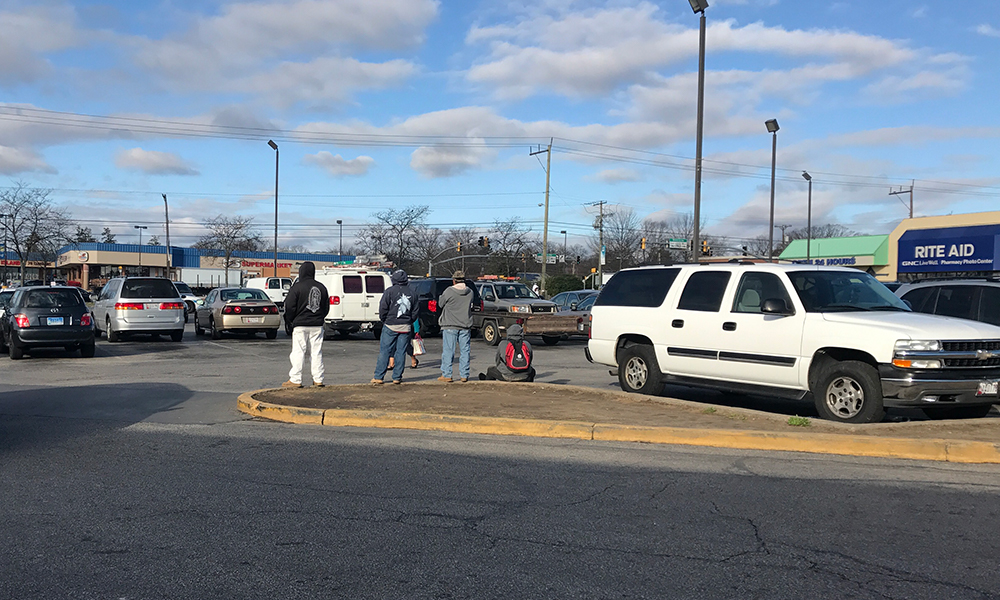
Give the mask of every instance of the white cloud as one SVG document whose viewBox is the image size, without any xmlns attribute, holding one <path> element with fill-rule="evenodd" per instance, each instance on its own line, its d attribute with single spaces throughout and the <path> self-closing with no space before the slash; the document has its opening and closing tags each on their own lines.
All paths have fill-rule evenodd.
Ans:
<svg viewBox="0 0 1000 600">
<path fill-rule="evenodd" d="M 84 39 L 75 27 L 76 16 L 72 6 L 29 6 L 20 11 L 0 11 L 0 84 L 9 85 L 34 82 L 52 72 L 52 65 L 44 55 L 82 44 Z"/>
<path fill-rule="evenodd" d="M 592 179 L 609 184 L 613 184 L 627 182 L 635 182 L 643 180 L 641 176 L 636 170 L 625 168 L 617 168 L 615 169 L 606 169 L 599 172 L 592 176 Z"/>
<path fill-rule="evenodd" d="M 217 16 L 193 18 L 191 27 L 183 33 L 161 40 L 132 38 L 136 64 L 174 89 L 258 93 L 284 106 L 298 102 L 342 101 L 357 89 L 381 89 L 413 74 L 416 68 L 405 60 L 393 60 L 383 63 L 367 63 L 340 56 L 354 48 L 378 51 L 390 51 L 413 47 L 425 41 L 424 29 L 437 17 L 438 0 L 272 0 L 262 2 L 225 4 Z M 303 61 L 304 56 L 319 57 Z"/>
<path fill-rule="evenodd" d="M 426 178 L 439 178 L 455 176 L 472 169 L 480 168 L 496 159 L 496 150 L 484 146 L 455 147 L 445 146 L 424 146 L 416 149 L 411 155 L 410 167 Z"/>
<path fill-rule="evenodd" d="M 353 159 L 344 159 L 340 154 L 334 155 L 327 151 L 321 151 L 314 155 L 306 155 L 302 160 L 307 164 L 311 164 L 320 167 L 330 175 L 335 177 L 352 176 L 366 175 L 375 162 L 373 158 L 368 156 L 359 156 Z"/>
<path fill-rule="evenodd" d="M 911 17 L 916 18 L 923 18 L 927 16 L 928 12 L 928 6 L 923 5 L 911 11 Z"/>
<path fill-rule="evenodd" d="M 33 151 L 19 148 L 14 148 L 6 146 L 0 146 L 0 174 L 9 175 L 13 175 L 26 172 L 37 171 L 49 173 L 56 173 L 56 169 L 49 165 L 43 158 Z"/>
<path fill-rule="evenodd" d="M 996 28 L 989 24 L 979 24 L 974 30 L 981 35 L 992 37 L 996 37 L 1000 38 L 1000 31 Z"/>
<path fill-rule="evenodd" d="M 198 171 L 187 163 L 179 156 L 173 153 L 154 151 L 148 151 L 137 147 L 119 152 L 115 158 L 115 165 L 119 168 L 139 171 L 152 175 L 199 175 Z"/>
</svg>

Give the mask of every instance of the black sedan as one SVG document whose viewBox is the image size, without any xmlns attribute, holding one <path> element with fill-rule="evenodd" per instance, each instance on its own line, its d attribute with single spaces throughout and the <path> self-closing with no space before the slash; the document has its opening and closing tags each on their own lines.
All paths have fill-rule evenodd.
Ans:
<svg viewBox="0 0 1000 600">
<path fill-rule="evenodd" d="M 0 350 L 6 349 L 11 359 L 18 360 L 34 348 L 49 347 L 62 347 L 69 351 L 80 350 L 82 357 L 93 357 L 95 352 L 95 333 L 92 316 L 77 289 L 62 286 L 19 287 L 9 302 L 5 315 L 0 323 L 2 334 L 0 338 Z"/>
</svg>

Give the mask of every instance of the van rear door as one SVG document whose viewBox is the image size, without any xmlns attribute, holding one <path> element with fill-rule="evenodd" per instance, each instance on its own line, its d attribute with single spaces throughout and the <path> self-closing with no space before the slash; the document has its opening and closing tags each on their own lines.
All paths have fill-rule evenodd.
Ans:
<svg viewBox="0 0 1000 600">
<path fill-rule="evenodd" d="M 365 295 L 364 307 L 365 313 L 364 320 L 375 322 L 379 321 L 379 304 L 387 285 L 386 279 L 386 275 L 382 273 L 375 273 L 364 275 Z"/>
</svg>

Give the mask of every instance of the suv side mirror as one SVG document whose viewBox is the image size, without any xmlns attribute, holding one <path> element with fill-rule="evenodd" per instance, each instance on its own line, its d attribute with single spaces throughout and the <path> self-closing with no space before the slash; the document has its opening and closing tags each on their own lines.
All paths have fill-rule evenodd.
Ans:
<svg viewBox="0 0 1000 600">
<path fill-rule="evenodd" d="M 794 314 L 794 310 L 786 305 L 785 300 L 778 298 L 771 298 L 764 301 L 761 307 L 761 312 L 765 314 L 773 314 L 786 316 Z"/>
</svg>

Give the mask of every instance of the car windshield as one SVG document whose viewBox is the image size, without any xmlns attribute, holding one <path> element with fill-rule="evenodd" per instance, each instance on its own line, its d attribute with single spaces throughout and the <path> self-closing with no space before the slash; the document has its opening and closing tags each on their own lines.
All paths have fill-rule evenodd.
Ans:
<svg viewBox="0 0 1000 600">
<path fill-rule="evenodd" d="M 532 298 L 536 299 L 540 297 L 524 284 L 495 284 L 495 288 L 499 297 L 503 299 Z"/>
<path fill-rule="evenodd" d="M 591 294 L 577 304 L 577 310 L 589 310 L 593 305 L 597 298 L 598 294 Z"/>
<path fill-rule="evenodd" d="M 905 303 L 869 274 L 863 272 L 823 271 L 798 271 L 787 273 L 807 312 L 866 311 L 910 311 Z"/>
<path fill-rule="evenodd" d="M 174 282 L 174 285 L 178 291 L 180 293 L 184 295 L 194 295 L 190 287 L 186 284 L 182 282 Z"/>
<path fill-rule="evenodd" d="M 79 294 L 75 290 L 59 289 L 53 289 L 51 290 L 34 290 L 28 291 L 22 304 L 26 308 L 54 308 L 70 306 L 78 306 L 82 304 L 82 300 Z"/>
<path fill-rule="evenodd" d="M 221 299 L 225 301 L 259 300 L 270 300 L 263 291 L 255 289 L 244 289 L 225 289 L 221 291 Z"/>
<path fill-rule="evenodd" d="M 121 298 L 140 298 L 144 299 L 165 298 L 178 298 L 179 294 L 172 282 L 166 279 L 154 279 L 130 279 L 125 281 L 121 293 Z"/>
</svg>

